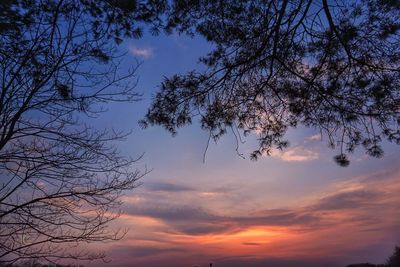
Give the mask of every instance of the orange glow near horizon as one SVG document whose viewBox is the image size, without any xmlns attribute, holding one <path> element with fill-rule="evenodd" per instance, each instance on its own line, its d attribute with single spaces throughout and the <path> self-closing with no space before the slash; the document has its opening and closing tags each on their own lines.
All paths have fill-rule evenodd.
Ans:
<svg viewBox="0 0 400 267">
<path fill-rule="evenodd" d="M 212 234 L 195 236 L 191 236 L 189 239 L 197 244 L 202 245 L 214 244 L 221 246 L 228 247 L 242 245 L 246 243 L 251 243 L 264 244 L 270 242 L 279 238 L 286 234 L 282 228 L 275 229 L 254 226 L 256 227 L 251 227 L 242 230 L 217 234 Z"/>
<path fill-rule="evenodd" d="M 131 228 L 127 235 L 115 249 L 116 258 L 122 262 L 117 266 L 129 266 L 133 262 L 138 266 L 193 266 L 203 262 L 219 262 L 218 267 L 222 262 L 234 259 L 256 262 L 271 259 L 280 259 L 307 262 L 323 262 L 328 257 L 341 257 L 345 263 L 359 260 L 347 252 L 354 250 L 354 242 L 361 244 L 373 244 L 388 243 L 389 251 L 392 246 L 387 240 L 394 239 L 393 230 L 399 222 L 400 214 L 398 208 L 400 202 L 398 172 L 394 170 L 381 181 L 360 176 L 344 181 L 335 182 L 323 191 L 316 192 L 298 200 L 297 205 L 278 209 L 253 209 L 247 214 L 240 209 L 227 210 L 221 207 L 219 200 L 229 197 L 228 193 L 210 195 L 216 196 L 203 207 L 193 201 L 193 192 L 178 191 L 172 198 L 170 193 L 145 191 L 142 195 L 126 198 L 126 206 L 130 208 L 122 213 L 118 225 L 122 228 Z M 231 266 L 228 262 L 222 267 Z"/>
</svg>

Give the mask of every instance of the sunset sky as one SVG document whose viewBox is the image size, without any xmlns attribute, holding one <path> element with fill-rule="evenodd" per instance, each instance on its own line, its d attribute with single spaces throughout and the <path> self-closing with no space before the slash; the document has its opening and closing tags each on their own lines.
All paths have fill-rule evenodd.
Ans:
<svg viewBox="0 0 400 267">
<path fill-rule="evenodd" d="M 208 134 L 200 129 L 196 123 L 189 127 L 182 128 L 175 138 L 160 127 L 152 127 L 142 130 L 137 123 L 144 115 L 151 99 L 163 77 L 203 67 L 197 64 L 198 58 L 209 50 L 209 45 L 203 40 L 172 35 L 153 37 L 149 36 L 137 41 L 128 41 L 120 48 L 126 52 L 122 65 L 126 68 L 139 62 L 137 91 L 143 93 L 143 100 L 135 103 L 119 103 L 108 106 L 109 111 L 91 122 L 97 126 L 132 131 L 127 140 L 118 144 L 124 154 L 135 158 L 143 155 L 137 165 L 138 169 L 151 171 L 140 181 L 141 186 L 125 195 L 122 214 L 115 226 L 130 229 L 125 238 L 117 242 L 94 246 L 106 251 L 110 264 L 95 262 L 87 266 L 136 266 L 140 267 L 205 266 L 212 262 L 214 267 L 311 267 L 315 266 L 334 267 L 360 262 L 383 263 L 395 246 L 400 244 L 400 185 L 399 146 L 385 143 L 385 155 L 382 159 L 367 158 L 360 149 L 351 156 L 351 165 L 346 168 L 339 167 L 331 158 L 339 152 L 328 148 L 325 138 L 312 129 L 300 128 L 288 132 L 290 147 L 282 152 L 276 152 L 270 157 L 264 157 L 255 162 L 249 160 L 249 154 L 257 145 L 254 136 L 244 139 L 238 150 L 245 158 L 238 155 L 235 136 L 230 132 L 216 144 L 211 142 L 206 151 Z"/>
</svg>

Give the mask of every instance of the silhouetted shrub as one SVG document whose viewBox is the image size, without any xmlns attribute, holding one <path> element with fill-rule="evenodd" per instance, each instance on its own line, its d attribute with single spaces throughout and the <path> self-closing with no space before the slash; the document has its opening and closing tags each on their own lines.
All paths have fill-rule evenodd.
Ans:
<svg viewBox="0 0 400 267">
<path fill-rule="evenodd" d="M 386 265 L 388 267 L 400 267 L 400 247 L 396 246 L 394 250 L 394 251 L 393 255 L 388 258 Z"/>
<path fill-rule="evenodd" d="M 360 263 L 358 264 L 352 264 L 346 266 L 348 267 L 378 267 L 377 265 L 368 263 Z"/>
</svg>

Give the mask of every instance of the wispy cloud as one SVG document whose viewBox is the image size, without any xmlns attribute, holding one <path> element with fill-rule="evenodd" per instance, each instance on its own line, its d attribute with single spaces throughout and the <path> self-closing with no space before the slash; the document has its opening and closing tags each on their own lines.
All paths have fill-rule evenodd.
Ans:
<svg viewBox="0 0 400 267">
<path fill-rule="evenodd" d="M 273 151 L 272 156 L 276 157 L 284 161 L 293 162 L 302 162 L 315 160 L 319 158 L 319 153 L 315 151 L 309 149 L 303 146 L 298 146 L 296 147 L 290 148 L 286 150 L 282 151 L 276 150 Z"/>
<path fill-rule="evenodd" d="M 400 188 L 400 182 L 394 173 L 382 173 L 383 176 L 390 176 L 385 179 L 372 179 L 370 177 L 355 178 L 342 183 L 335 183 L 332 188 L 324 193 L 313 196 L 310 202 L 306 205 L 292 208 L 257 210 L 246 214 L 236 214 L 226 215 L 226 213 L 208 209 L 201 206 L 188 203 L 166 203 L 160 199 L 154 199 L 149 195 L 146 201 L 138 203 L 129 203 L 125 210 L 125 214 L 132 216 L 142 216 L 154 219 L 163 223 L 170 231 L 184 235 L 190 236 L 237 233 L 253 227 L 265 227 L 269 228 L 282 227 L 303 232 L 313 232 L 328 228 L 334 228 L 337 223 L 353 225 L 358 224 L 371 225 L 378 221 L 378 217 L 394 211 L 400 201 L 395 191 Z M 170 190 L 168 185 L 166 190 Z M 177 190 L 173 187 L 172 191 Z M 157 195 L 159 198 L 163 195 Z"/>
<path fill-rule="evenodd" d="M 321 141 L 322 137 L 321 134 L 317 133 L 318 134 L 315 134 L 306 138 L 306 141 Z"/>
<path fill-rule="evenodd" d="M 380 197 L 383 197 L 377 192 L 372 190 L 366 189 L 361 189 L 357 190 L 354 190 L 335 193 L 326 197 L 320 199 L 314 207 L 318 210 L 325 210 L 323 211 L 332 210 L 354 209 L 361 208 L 365 208 L 372 205 L 379 200 Z"/>
<path fill-rule="evenodd" d="M 180 192 L 193 191 L 194 189 L 190 187 L 182 185 L 170 183 L 158 182 L 154 182 L 152 183 L 145 183 L 144 186 L 147 190 L 151 191 L 166 192 Z"/>
<path fill-rule="evenodd" d="M 134 263 L 145 266 L 169 266 L 181 265 L 170 259 L 179 257 L 179 262 L 191 266 L 206 260 L 220 266 L 248 266 L 253 267 L 276 266 L 336 266 L 331 259 L 325 258 L 330 255 L 338 255 L 347 262 L 353 261 L 350 255 L 358 249 L 368 250 L 368 246 L 379 245 L 383 239 L 387 245 L 384 250 L 389 249 L 399 237 L 398 229 L 400 214 L 398 208 L 400 202 L 399 189 L 400 191 L 399 168 L 365 176 L 350 178 L 345 181 L 334 182 L 322 192 L 315 193 L 307 197 L 306 202 L 300 200 L 297 206 L 268 209 L 257 207 L 244 212 L 232 212 L 199 202 L 193 202 L 193 196 L 198 196 L 193 188 L 157 182 L 146 188 L 143 201 L 134 201 L 127 203 L 123 218 L 135 225 L 132 238 L 127 238 L 125 251 L 133 255 L 126 267 Z M 170 202 L 171 196 L 166 192 L 172 192 L 177 201 Z M 336 242 L 327 242 L 332 236 Z M 232 264 L 241 259 L 241 265 Z M 358 241 L 360 245 L 354 246 L 354 240 Z M 228 258 L 239 256 L 231 262 Z M 306 262 L 316 263 L 321 260 L 318 264 L 313 265 Z M 239 258 L 249 254 L 249 258 Z M 118 248 L 115 253 L 122 252 Z M 275 258 L 277 264 L 272 264 Z"/>
<path fill-rule="evenodd" d="M 147 59 L 148 58 L 150 58 L 154 56 L 154 52 L 153 48 L 149 47 L 138 47 L 134 45 L 129 45 L 128 48 L 130 53 L 134 56 Z"/>
</svg>

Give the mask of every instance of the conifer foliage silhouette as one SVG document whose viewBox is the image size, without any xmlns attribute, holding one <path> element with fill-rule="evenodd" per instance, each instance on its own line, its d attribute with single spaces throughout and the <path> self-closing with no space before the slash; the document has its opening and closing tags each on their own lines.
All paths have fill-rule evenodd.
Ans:
<svg viewBox="0 0 400 267">
<path fill-rule="evenodd" d="M 334 160 L 343 167 L 349 165 L 348 153 L 352 153 L 358 145 L 364 147 L 367 154 L 373 157 L 380 157 L 384 154 L 380 143 L 385 139 L 400 144 L 400 124 L 400 2 L 393 0 L 320 0 L 249 0 L 243 1 L 175 0 L 167 28 L 184 33 L 202 35 L 215 48 L 200 60 L 206 67 L 206 71 L 192 71 L 184 75 L 178 74 L 164 80 L 143 122 L 143 126 L 159 124 L 175 135 L 179 127 L 192 123 L 193 119 L 198 119 L 203 129 L 209 131 L 211 138 L 217 140 L 231 128 L 236 135 L 254 133 L 258 136 L 259 146 L 251 155 L 252 160 L 263 155 L 269 155 L 273 148 L 282 149 L 288 146 L 288 141 L 285 137 L 286 130 L 302 125 L 318 130 L 331 147 L 339 151 Z"/>
</svg>

